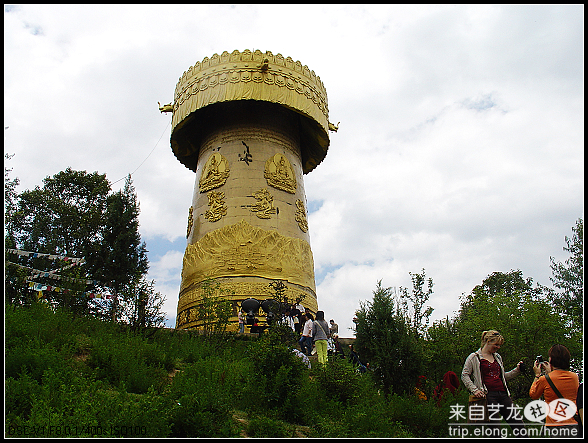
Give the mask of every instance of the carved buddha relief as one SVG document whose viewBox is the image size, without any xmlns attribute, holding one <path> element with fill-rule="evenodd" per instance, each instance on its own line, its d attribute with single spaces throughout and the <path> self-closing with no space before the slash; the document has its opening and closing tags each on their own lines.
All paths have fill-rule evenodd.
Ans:
<svg viewBox="0 0 588 443">
<path fill-rule="evenodd" d="M 293 194 L 296 192 L 297 184 L 293 168 L 287 158 L 282 153 L 277 153 L 267 160 L 265 166 L 264 175 L 269 185 L 276 188 Z"/>
<path fill-rule="evenodd" d="M 214 152 L 205 163 L 199 183 L 199 188 L 201 193 L 220 186 L 224 185 L 229 175 L 230 170 L 226 158 L 218 152 Z"/>
</svg>

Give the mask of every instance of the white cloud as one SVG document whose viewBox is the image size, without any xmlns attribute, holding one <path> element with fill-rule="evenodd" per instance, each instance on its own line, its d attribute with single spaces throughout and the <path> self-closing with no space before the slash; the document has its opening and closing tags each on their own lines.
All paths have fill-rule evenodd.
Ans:
<svg viewBox="0 0 588 443">
<path fill-rule="evenodd" d="M 179 276 L 181 272 L 182 266 L 183 252 L 171 250 L 165 253 L 165 255 L 156 259 L 150 259 L 149 279 L 155 280 L 155 291 L 165 295 L 165 300 L 163 310 L 166 314 L 166 324 L 171 327 L 175 326 L 175 318 L 177 310 L 177 305 L 180 282 Z"/>
</svg>

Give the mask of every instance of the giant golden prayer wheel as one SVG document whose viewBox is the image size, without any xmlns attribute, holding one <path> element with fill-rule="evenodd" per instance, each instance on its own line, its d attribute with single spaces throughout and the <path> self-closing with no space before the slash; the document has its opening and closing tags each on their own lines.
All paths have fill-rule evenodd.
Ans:
<svg viewBox="0 0 588 443">
<path fill-rule="evenodd" d="M 328 121 L 327 93 L 319 77 L 299 62 L 278 54 L 235 50 L 207 57 L 184 72 L 176 87 L 173 104 L 160 108 L 163 112 L 173 112 L 172 122 L 171 147 L 178 160 L 196 174 L 192 203 L 188 211 L 187 244 L 184 256 L 176 323 L 177 328 L 186 329 L 199 327 L 198 308 L 206 291 L 215 288 L 216 295 L 230 299 L 233 307 L 232 323 L 236 328 L 238 307 L 243 300 L 251 297 L 261 301 L 275 296 L 270 284 L 279 279 L 285 286 L 285 296 L 290 300 L 302 297 L 304 306 L 315 312 L 318 308 L 314 276 L 314 265 L 308 230 L 306 201 L 303 176 L 313 170 L 326 156 L 329 144 L 329 130 L 337 130 Z"/>
</svg>

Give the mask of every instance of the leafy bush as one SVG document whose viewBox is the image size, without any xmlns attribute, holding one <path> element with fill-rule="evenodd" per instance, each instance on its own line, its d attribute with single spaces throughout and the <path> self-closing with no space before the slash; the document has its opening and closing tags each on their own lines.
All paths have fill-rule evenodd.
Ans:
<svg viewBox="0 0 588 443">
<path fill-rule="evenodd" d="M 198 395 L 192 394 L 188 394 L 181 397 L 177 403 L 172 409 L 170 418 L 171 424 L 171 432 L 170 437 L 196 437 L 200 438 L 205 437 L 234 437 L 238 435 L 237 430 L 231 418 L 227 404 L 210 398 L 206 399 L 201 399 Z"/>
<path fill-rule="evenodd" d="M 441 408 L 436 406 L 435 400 L 421 401 L 415 396 L 400 396 L 395 394 L 391 398 L 389 404 L 389 413 L 391 418 L 404 424 L 408 430 L 413 436 L 422 438 L 427 437 L 434 437 L 442 435 L 446 435 L 448 427 L 450 402 L 452 405 L 459 402 L 449 395 Z M 467 397 L 465 402 L 459 404 L 467 404 Z"/>
<path fill-rule="evenodd" d="M 43 345 L 36 338 L 32 341 L 28 342 L 24 341 L 16 346 L 6 349 L 5 366 L 5 371 L 6 377 L 18 378 L 22 374 L 28 374 L 34 379 L 40 382 L 44 372 L 51 367 L 56 366 L 63 363 L 63 359 L 60 354 L 54 347 Z"/>
<path fill-rule="evenodd" d="M 40 389 L 38 382 L 28 374 L 24 373 L 21 377 L 17 378 L 8 377 L 5 382 L 5 397 L 6 419 L 7 423 L 14 421 L 18 416 L 27 421 L 30 415 L 34 401 L 35 395 Z"/>
<path fill-rule="evenodd" d="M 162 357 L 156 344 L 146 342 L 139 336 L 127 331 L 124 335 L 119 333 L 116 337 L 110 334 L 100 336 L 95 342 L 87 362 L 88 366 L 95 370 L 96 377 L 119 387 L 124 383 L 129 393 L 146 393 L 151 386 L 159 390 L 163 388 L 165 378 L 167 374 L 166 367 L 166 356 Z M 116 341 L 116 346 L 111 345 Z"/>
<path fill-rule="evenodd" d="M 359 390 L 359 380 L 361 376 L 348 361 L 338 359 L 328 360 L 326 367 L 313 372 L 315 378 L 324 396 L 335 401 L 343 403 L 341 406 L 345 406 L 349 403 L 353 403 L 358 400 Z"/>
<path fill-rule="evenodd" d="M 285 438 L 290 437 L 289 433 L 284 422 L 265 417 L 254 418 L 249 421 L 247 428 L 247 433 L 249 437 L 266 438 Z"/>
<path fill-rule="evenodd" d="M 395 299 L 392 288 L 383 288 L 380 280 L 371 302 L 360 303 L 361 307 L 356 313 L 357 318 L 356 327 L 356 341 L 355 346 L 361 356 L 374 367 L 383 391 L 387 395 L 391 393 L 408 394 L 412 392 L 416 378 L 421 372 L 421 366 L 423 359 L 423 351 L 416 334 L 411 328 L 401 304 Z"/>
<path fill-rule="evenodd" d="M 278 416 L 288 420 L 295 420 L 302 415 L 302 404 L 298 399 L 298 393 L 302 380 L 302 376 L 307 373 L 307 369 L 298 356 L 294 355 L 290 347 L 280 342 L 279 335 L 274 335 L 270 332 L 267 336 L 260 340 L 251 344 L 248 349 L 252 363 L 255 376 L 248 379 L 245 396 L 249 405 L 253 407 L 275 410 Z"/>
</svg>

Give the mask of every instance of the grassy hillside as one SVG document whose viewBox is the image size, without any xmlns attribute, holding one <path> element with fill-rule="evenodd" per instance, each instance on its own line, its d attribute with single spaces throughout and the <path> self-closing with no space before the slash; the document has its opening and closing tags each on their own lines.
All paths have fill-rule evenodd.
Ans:
<svg viewBox="0 0 588 443">
<path fill-rule="evenodd" d="M 76 317 L 65 311 L 54 312 L 40 304 L 27 308 L 7 307 L 5 315 L 5 411 L 6 437 L 273 437 L 439 437 L 447 435 L 449 403 L 438 409 L 431 401 L 421 401 L 415 397 L 386 399 L 376 391 L 370 374 L 358 374 L 347 360 L 337 359 L 322 368 L 315 362 L 310 370 L 287 347 L 294 344 L 276 332 L 258 339 L 231 334 L 220 337 L 203 337 L 195 333 L 162 329 L 131 331 L 125 326 L 83 317 Z"/>
</svg>

